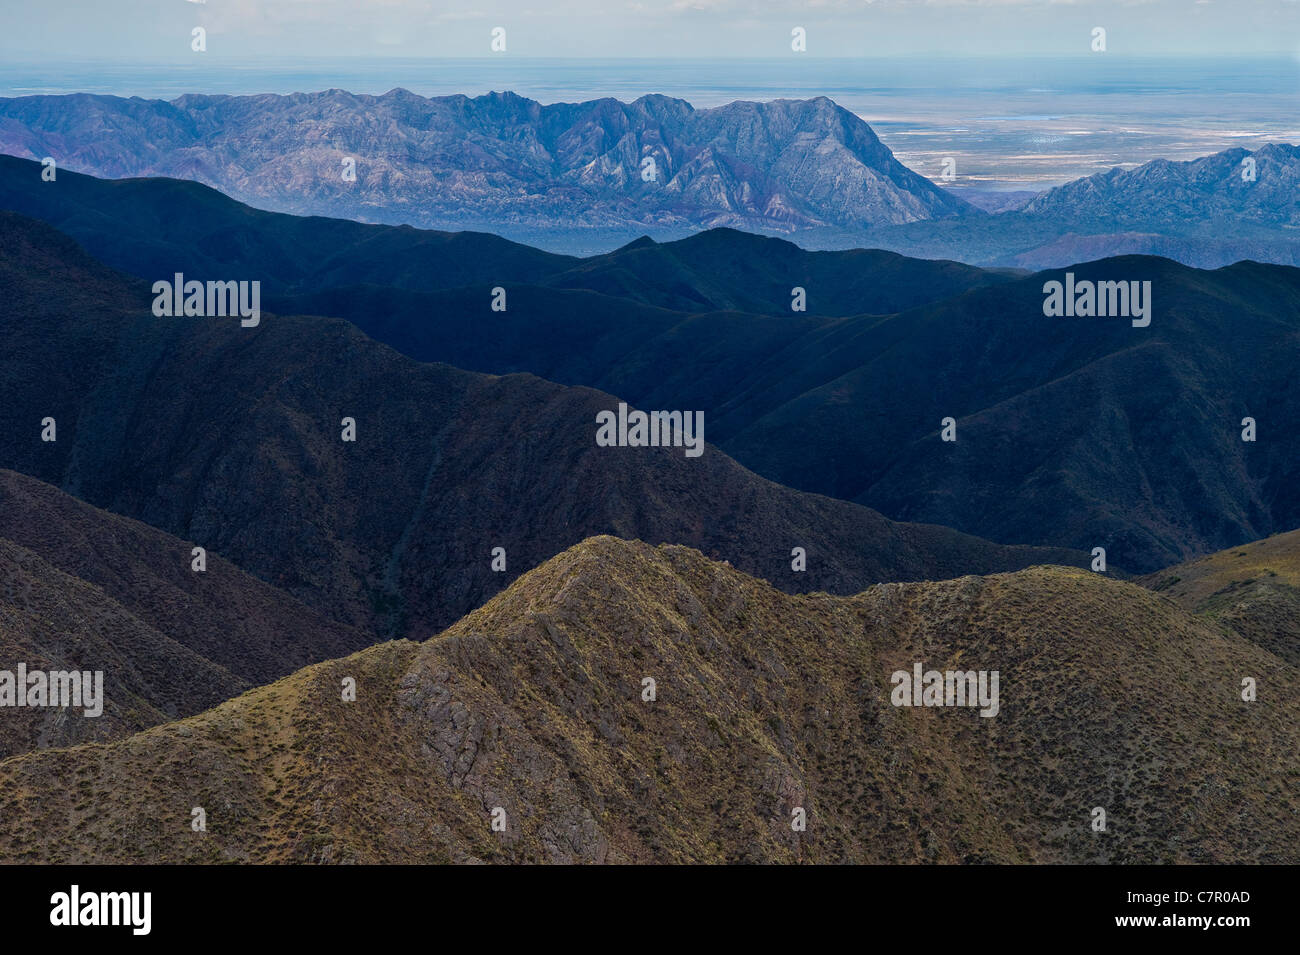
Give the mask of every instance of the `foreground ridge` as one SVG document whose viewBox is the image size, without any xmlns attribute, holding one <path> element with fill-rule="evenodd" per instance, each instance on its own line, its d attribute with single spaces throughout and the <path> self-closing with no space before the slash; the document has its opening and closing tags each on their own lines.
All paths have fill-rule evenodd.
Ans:
<svg viewBox="0 0 1300 955">
<path fill-rule="evenodd" d="M 878 585 L 854 597 L 790 596 L 692 550 L 596 536 L 523 575 L 489 603 L 423 644 L 399 640 L 305 669 L 202 714 L 110 744 L 28 754 L 0 763 L 0 854 L 18 861 L 581 862 L 657 861 L 1058 862 L 1295 862 L 1299 838 L 1291 757 L 1298 743 L 1296 668 L 1234 633 L 1200 622 L 1156 593 L 1079 569 L 1051 567 L 940 582 Z M 973 708 L 892 706 L 891 674 L 924 668 L 1000 672 L 1000 707 L 991 719 Z M 1258 680 L 1259 700 L 1242 701 L 1241 677 Z"/>
</svg>

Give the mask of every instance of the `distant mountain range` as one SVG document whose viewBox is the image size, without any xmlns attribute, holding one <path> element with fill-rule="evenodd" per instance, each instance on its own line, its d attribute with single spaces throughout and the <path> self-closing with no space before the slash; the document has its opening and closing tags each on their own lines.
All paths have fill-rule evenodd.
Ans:
<svg viewBox="0 0 1300 955">
<path fill-rule="evenodd" d="M 790 596 L 687 548 L 601 538 L 585 540 L 522 577 L 482 608 L 423 644 L 398 640 L 304 670 L 203 713 L 103 746 L 34 752 L 0 762 L 0 856 L 22 862 L 296 863 L 571 862 L 1288 863 L 1300 862 L 1300 811 L 1289 778 L 1300 743 L 1300 679 L 1295 668 L 1214 619 L 1202 619 L 1145 589 L 1082 570 L 1040 566 L 1012 574 L 874 587 L 854 597 Z M 923 708 L 894 705 L 892 672 L 924 669 L 998 670 L 998 711 L 992 719 L 969 707 Z M 1259 700 L 1242 702 L 1240 677 L 1257 679 Z M 191 828 L 194 806 L 205 811 L 206 831 Z M 1106 812 L 1106 831 L 1093 831 L 1096 807 Z M 340 688 L 355 680 L 356 700 L 345 703 Z"/>
<path fill-rule="evenodd" d="M 1128 171 L 1111 170 L 1030 198 L 1018 194 L 1004 204 L 984 196 L 978 207 L 901 165 L 865 122 L 826 98 L 736 103 L 699 111 L 680 99 L 652 94 L 628 103 L 612 99 L 547 106 L 512 93 L 427 98 L 399 89 L 376 97 L 336 90 L 280 96 L 183 96 L 171 101 L 81 94 L 0 99 L 0 152 L 33 159 L 53 157 L 61 168 L 105 177 L 162 176 L 194 180 L 262 208 L 302 215 L 321 215 L 453 230 L 484 230 L 561 251 L 606 251 L 645 233 L 664 241 L 718 226 L 794 236 L 807 248 L 875 247 L 923 258 L 946 258 L 986 266 L 1042 269 L 1123 254 L 1155 254 L 1207 269 L 1247 259 L 1300 266 L 1300 146 L 1273 143 L 1252 153 L 1236 148 L 1189 162 L 1158 160 Z"/>
<path fill-rule="evenodd" d="M 1156 160 L 1131 170 L 1114 169 L 1049 190 L 1016 209 L 982 218 L 971 217 L 877 230 L 871 237 L 872 243 L 910 255 L 943 256 L 993 265 L 1042 269 L 1121 254 L 1157 254 L 1198 268 L 1215 268 L 1245 260 L 1300 266 L 1300 146 L 1272 143 L 1253 152 L 1238 147 L 1191 161 Z"/>
<path fill-rule="evenodd" d="M 243 200 L 278 210 L 403 222 L 437 228 L 587 229 L 641 227 L 693 229 L 724 225 L 784 230 L 821 226 L 856 228 L 958 214 L 968 204 L 901 165 L 865 122 L 824 97 L 804 101 L 740 102 L 698 111 L 682 100 L 652 94 L 627 104 L 613 99 L 546 106 L 512 93 L 427 98 L 399 89 L 377 97 L 336 90 L 287 96 L 182 96 L 170 102 L 106 96 L 34 97 L 0 100 L 0 152 L 57 159 L 69 169 L 110 176 L 169 176 L 199 180 Z M 345 160 L 354 160 L 355 179 L 345 179 Z"/>
<path fill-rule="evenodd" d="M 1037 218 L 1068 217 L 1074 225 L 1097 229 L 1149 229 L 1154 222 L 1170 228 L 1196 223 L 1235 220 L 1300 230 L 1300 145 L 1271 144 L 1254 151 L 1236 148 L 1182 163 L 1159 159 L 1127 171 L 1114 169 L 1055 188 L 1031 200 L 1021 211 L 1024 216 Z"/>
<path fill-rule="evenodd" d="M 786 241 L 719 229 L 667 244 L 643 239 L 609 254 L 582 259 L 553 255 L 486 235 L 440 233 L 254 211 L 197 184 L 165 180 L 106 181 L 70 174 L 51 186 L 32 162 L 3 158 L 0 162 L 0 205 L 47 219 L 110 263 L 149 281 L 183 274 L 261 279 L 267 287 L 266 307 L 285 313 L 338 316 L 414 358 L 492 374 L 529 372 L 563 384 L 591 386 L 644 407 L 703 409 L 710 441 L 748 467 L 782 484 L 863 504 L 896 519 L 937 523 L 1005 543 L 1106 549 L 1114 565 L 1140 573 L 1300 525 L 1300 446 L 1283 423 L 1300 413 L 1288 380 L 1299 363 L 1300 271 L 1246 263 L 1208 273 L 1150 257 L 1125 257 L 1082 264 L 1070 270 L 1080 281 L 1151 281 L 1155 315 L 1149 328 L 1135 330 L 1127 320 L 1046 318 L 1042 286 L 1061 272 L 1032 276 L 874 251 L 806 252 Z M 1259 441 L 1241 441 L 1241 420 L 1249 415 L 1260 423 Z M 958 441 L 946 445 L 937 434 L 945 416 L 956 419 Z M 507 311 L 490 311 L 495 286 L 508 291 Z M 805 289 L 807 312 L 791 311 L 793 287 Z M 130 302 L 142 310 L 150 299 L 141 291 Z"/>
</svg>

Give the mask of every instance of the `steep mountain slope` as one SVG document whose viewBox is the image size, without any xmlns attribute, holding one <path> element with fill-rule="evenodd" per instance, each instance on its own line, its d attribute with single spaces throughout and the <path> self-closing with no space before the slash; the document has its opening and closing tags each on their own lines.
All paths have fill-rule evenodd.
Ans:
<svg viewBox="0 0 1300 955">
<path fill-rule="evenodd" d="M 356 651 L 374 641 L 374 636 L 335 622 L 235 567 L 215 550 L 205 554 L 205 571 L 192 570 L 192 542 L 181 540 L 142 523 L 94 507 L 41 481 L 7 470 L 0 470 L 0 537 L 31 552 L 60 571 L 92 585 L 149 626 L 251 685 L 269 682 L 310 663 Z"/>
<path fill-rule="evenodd" d="M 839 447 L 862 427 L 839 409 L 870 403 L 878 417 L 841 472 L 852 481 L 852 463 L 864 467 L 862 491 L 840 494 L 869 504 L 896 518 L 934 521 L 1000 539 L 1034 542 L 1046 537 L 1081 548 L 1106 547 L 1112 559 L 1131 569 L 1147 569 L 1300 525 L 1300 448 L 1286 423 L 1300 410 L 1288 381 L 1300 358 L 1300 270 L 1246 263 L 1206 274 L 1163 260 L 1133 257 L 1090 262 L 1070 269 L 1077 281 L 1151 282 L 1151 326 L 1135 329 L 1128 318 L 1050 318 L 1043 315 L 1045 282 L 1066 280 L 1061 272 L 1050 272 L 898 316 L 875 329 L 881 345 L 869 361 L 721 443 L 732 453 L 774 479 L 813 490 L 829 490 L 794 476 L 794 467 L 766 468 L 764 440 L 792 418 L 817 421 L 803 436 L 808 444 Z M 935 440 L 940 417 L 956 418 L 958 441 L 946 446 Z M 1245 417 L 1269 424 L 1254 443 L 1241 440 Z M 873 468 L 871 454 L 882 451 L 889 457 L 884 468 Z M 929 367 L 945 370 L 933 379 L 912 370 Z"/>
<path fill-rule="evenodd" d="M 1079 562 L 1074 552 L 1000 546 L 938 527 L 895 524 L 862 507 L 781 488 L 754 475 L 711 447 L 693 458 L 681 447 L 598 447 L 596 413 L 617 408 L 617 398 L 586 389 L 561 387 L 531 376 L 492 377 L 411 361 L 337 320 L 264 315 L 254 329 L 235 319 L 157 319 L 149 313 L 149 287 L 125 282 L 56 231 L 9 214 L 0 220 L 0 402 L 10 413 L 0 421 L 0 464 L 64 488 L 85 500 L 199 543 L 334 618 L 386 635 L 427 635 L 483 603 L 519 573 L 589 535 L 600 533 L 693 545 L 792 590 L 856 591 L 871 582 L 1019 568 L 1035 562 Z M 791 570 L 794 547 L 808 551 L 807 572 Z M 57 442 L 41 441 L 42 420 L 58 422 Z M 491 570 L 497 546 L 507 551 L 507 572 Z M 346 417 L 355 423 L 356 442 L 343 441 Z"/>
<path fill-rule="evenodd" d="M 0 669 L 13 673 L 20 662 L 31 672 L 57 670 L 103 672 L 103 715 L 85 718 L 84 708 L 7 708 L 0 723 L 0 757 L 32 749 L 120 737 L 168 720 L 200 712 L 253 686 L 270 682 L 305 665 L 358 650 L 374 641 L 369 635 L 334 622 L 229 564 L 215 553 L 207 554 L 204 572 L 191 570 L 191 544 L 129 519 L 98 510 L 46 484 L 10 471 L 0 471 Z"/>
<path fill-rule="evenodd" d="M 526 862 L 1296 862 L 1300 836 L 1297 803 L 1297 670 L 1246 640 L 1205 625 L 1149 591 L 1080 570 L 1037 567 L 1014 574 L 934 583 L 881 585 L 855 597 L 788 596 L 691 550 L 601 538 L 585 541 L 524 576 L 490 603 L 427 643 L 393 642 L 307 669 L 201 715 L 112 744 L 30 754 L 0 763 L 0 853 L 19 861 Z M 925 667 L 998 670 L 999 710 L 988 719 L 968 709 L 891 706 L 891 672 Z M 1237 695 L 1240 674 L 1257 674 L 1266 691 L 1252 704 Z M 206 832 L 191 829 L 193 807 L 206 811 Z M 1106 810 L 1106 832 L 1091 829 L 1096 806 Z M 340 687 L 354 678 L 357 701 L 343 702 Z M 806 831 L 794 829 L 795 809 L 806 810 Z"/>
<path fill-rule="evenodd" d="M 1281 534 L 1156 572 L 1136 581 L 1174 600 L 1179 606 L 1236 632 L 1296 667 L 1300 665 L 1300 530 Z"/>
<path fill-rule="evenodd" d="M 426 98 L 398 88 L 381 96 L 354 95 L 340 90 L 282 96 L 182 96 L 170 102 L 89 95 L 0 99 L 0 151 L 39 159 L 51 155 L 71 169 L 105 176 L 161 175 L 202 181 L 240 199 L 278 210 L 454 228 L 547 229 L 746 226 L 786 231 L 810 225 L 860 226 L 980 212 L 901 165 L 862 120 L 823 97 L 804 101 L 740 102 L 698 111 L 685 101 L 653 95 L 626 104 L 613 99 L 545 106 L 512 93 Z M 355 176 L 344 178 L 347 159 L 355 160 Z"/>
<path fill-rule="evenodd" d="M 247 689 L 250 684 L 155 629 L 91 584 L 64 573 L 26 549 L 0 537 L 0 665 L 6 684 L 13 680 L 0 720 L 0 759 L 34 749 L 118 738 L 174 718 L 199 712 Z M 53 671 L 85 671 L 87 678 L 80 706 L 29 706 L 26 701 L 46 703 L 51 700 L 27 696 L 30 685 L 20 673 L 20 663 L 28 674 Z M 16 707 L 14 693 L 21 694 L 25 705 Z M 99 689 L 95 686 L 94 671 L 101 671 Z M 52 692 L 43 679 L 41 692 Z"/>
<path fill-rule="evenodd" d="M 792 287 L 810 288 L 809 313 L 825 315 L 892 312 L 1005 280 L 1005 276 L 952 262 L 913 260 L 874 250 L 810 253 L 786 241 L 716 229 L 681 241 L 659 244 L 645 238 L 608 254 L 583 259 L 546 253 L 487 234 L 440 232 L 262 212 L 196 183 L 166 179 L 105 180 L 62 170 L 53 184 L 42 180 L 38 162 L 0 155 L 0 207 L 45 221 L 71 236 L 104 263 L 151 281 L 178 272 L 193 276 L 251 276 L 262 282 L 267 306 L 293 311 L 294 295 L 314 295 L 345 288 L 344 296 L 398 289 L 420 291 L 526 285 L 589 290 L 618 298 L 618 308 L 631 301 L 686 312 L 727 309 L 790 316 Z M 344 318 L 375 317 L 373 310 L 350 314 L 326 312 Z"/>
</svg>

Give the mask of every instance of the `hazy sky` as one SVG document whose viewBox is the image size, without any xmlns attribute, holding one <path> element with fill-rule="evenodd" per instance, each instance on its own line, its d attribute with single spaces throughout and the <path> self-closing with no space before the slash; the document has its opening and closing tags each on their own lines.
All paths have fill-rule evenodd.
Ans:
<svg viewBox="0 0 1300 955">
<path fill-rule="evenodd" d="M 506 55 L 580 57 L 789 57 L 792 27 L 807 29 L 808 56 L 881 56 L 919 54 L 1087 54 L 1093 27 L 1106 28 L 1108 51 L 1118 54 L 1172 54 L 1217 55 L 1285 52 L 1300 57 L 1300 3 L 1295 0 L 461 0 L 205 0 L 0 0 L 0 52 L 7 60 L 52 61 L 126 57 L 141 62 L 191 57 L 191 29 L 206 28 L 209 58 L 375 55 L 447 57 L 488 55 L 492 27 L 506 28 Z"/>
</svg>

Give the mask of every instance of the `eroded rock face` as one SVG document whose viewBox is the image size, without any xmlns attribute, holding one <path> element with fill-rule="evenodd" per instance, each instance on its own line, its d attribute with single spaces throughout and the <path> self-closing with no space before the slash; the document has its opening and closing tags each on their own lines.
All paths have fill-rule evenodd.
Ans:
<svg viewBox="0 0 1300 955">
<path fill-rule="evenodd" d="M 1149 230 L 1189 222 L 1208 224 L 1224 220 L 1295 227 L 1300 221 L 1300 146 L 1286 144 L 1269 144 L 1252 153 L 1239 147 L 1185 162 L 1158 159 L 1128 171 L 1117 168 L 1066 184 L 1039 195 L 1022 207 L 1025 217 L 1055 218 L 1066 213 L 1078 224 L 1105 223 L 1109 229 L 1142 227 Z"/>
<path fill-rule="evenodd" d="M 857 228 L 947 217 L 971 207 L 900 164 L 865 122 L 827 99 L 738 102 L 702 111 L 681 100 L 655 95 L 627 103 L 611 99 L 546 106 L 511 93 L 426 98 L 398 89 L 378 97 L 336 90 L 287 96 L 183 96 L 171 102 L 100 96 L 34 97 L 0 100 L 0 151 L 22 156 L 58 155 L 69 169 L 107 176 L 166 176 L 198 180 L 263 208 L 451 228 L 520 226 L 537 229 L 741 226 L 785 231 L 826 226 Z M 355 178 L 344 178 L 344 159 L 355 159 Z"/>
</svg>

